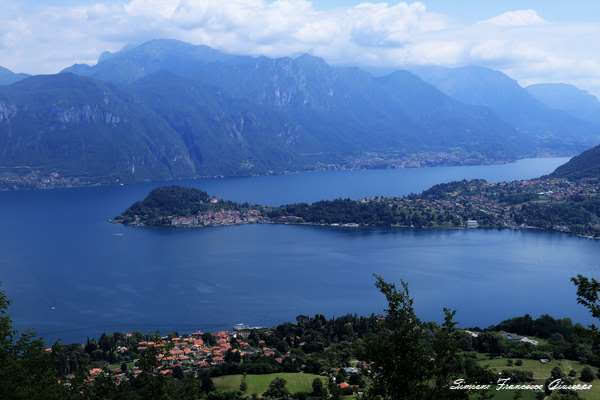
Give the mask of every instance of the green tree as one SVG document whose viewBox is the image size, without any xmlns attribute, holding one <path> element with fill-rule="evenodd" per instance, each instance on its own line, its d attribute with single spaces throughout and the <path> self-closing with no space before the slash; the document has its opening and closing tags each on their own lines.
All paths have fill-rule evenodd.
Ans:
<svg viewBox="0 0 600 400">
<path fill-rule="evenodd" d="M 160 364 L 158 357 L 158 350 L 154 347 L 150 347 L 141 352 L 138 362 L 138 366 L 143 372 L 148 373 L 152 373 Z"/>
<path fill-rule="evenodd" d="M 206 333 L 202 334 L 202 339 L 207 346 L 215 346 L 217 343 L 216 337 L 210 333 Z"/>
<path fill-rule="evenodd" d="M 359 387 L 364 387 L 365 383 L 363 378 L 362 375 L 358 374 L 352 374 L 349 378 L 348 383 L 351 385 L 355 385 Z"/>
<path fill-rule="evenodd" d="M 209 393 L 215 391 L 215 387 L 214 383 L 210 377 L 210 375 L 206 373 L 205 373 L 201 375 L 201 391 L 205 393 Z"/>
<path fill-rule="evenodd" d="M 240 363 L 241 361 L 241 355 L 239 351 L 235 350 L 228 350 L 225 354 L 224 358 L 225 362 L 230 363 Z"/>
<path fill-rule="evenodd" d="M 572 282 L 576 285 L 577 291 L 578 303 L 584 305 L 591 313 L 594 318 L 600 319 L 600 281 L 593 278 L 588 278 L 581 275 L 576 276 L 578 277 L 572 278 Z"/>
<path fill-rule="evenodd" d="M 553 379 L 558 379 L 564 377 L 564 374 L 562 370 L 558 365 L 551 370 L 551 375 L 549 376 Z"/>
<path fill-rule="evenodd" d="M 201 393 L 200 387 L 200 383 L 192 374 L 188 374 L 190 375 L 186 375 L 182 382 L 182 386 L 179 391 L 177 398 L 179 400 L 199 400 Z"/>
<path fill-rule="evenodd" d="M 63 385 L 59 384 L 56 369 L 56 365 L 51 354 L 45 351 L 42 341 L 36 338 L 31 332 L 17 336 L 12 327 L 12 322 L 7 311 L 10 303 L 4 293 L 0 290 L 0 399 L 7 400 L 48 400 L 68 398 L 68 389 Z"/>
<path fill-rule="evenodd" d="M 328 385 L 328 391 L 330 395 L 330 399 L 333 400 L 339 400 L 341 397 L 341 391 L 339 387 L 336 383 L 331 380 Z"/>
<path fill-rule="evenodd" d="M 247 390 L 247 377 L 246 373 L 244 373 L 240 384 L 240 388 L 239 388 L 242 393 L 245 393 Z"/>
<path fill-rule="evenodd" d="M 580 374 L 580 380 L 584 382 L 592 382 L 595 378 L 593 370 L 589 367 L 587 366 L 583 368 Z"/>
<path fill-rule="evenodd" d="M 263 397 L 275 399 L 288 399 L 290 395 L 286 387 L 287 383 L 285 379 L 277 377 L 270 383 L 268 389 L 263 393 Z"/>
<path fill-rule="evenodd" d="M 450 390 L 451 383 L 457 379 L 464 377 L 459 346 L 459 336 L 454 319 L 456 312 L 448 309 L 444 309 L 444 323 L 435 332 L 432 344 L 434 363 L 433 369 L 434 381 L 431 398 L 438 399 L 468 399 L 468 391 Z"/>
<path fill-rule="evenodd" d="M 182 368 L 180 368 L 182 367 L 178 365 L 173 368 L 173 377 L 180 380 L 184 379 L 185 376 Z"/>
<path fill-rule="evenodd" d="M 519 400 L 523 398 L 523 394 L 522 391 L 519 390 L 515 391 L 515 392 L 513 396 L 513 400 Z"/>
<path fill-rule="evenodd" d="M 432 363 L 431 350 L 425 340 L 427 336 L 422 324 L 416 315 L 413 306 L 413 299 L 409 296 L 408 285 L 402 280 L 401 288 L 397 289 L 395 285 L 384 281 L 382 277 L 376 275 L 376 286 L 385 297 L 388 305 L 385 321 L 380 334 L 367 339 L 365 358 L 372 363 L 373 379 L 370 395 L 375 396 L 379 395 L 386 399 L 399 400 L 420 400 L 430 389 L 428 382 L 432 375 Z"/>
<path fill-rule="evenodd" d="M 313 396 L 318 397 L 323 397 L 324 391 L 324 386 L 322 380 L 319 378 L 315 378 L 312 383 L 312 392 Z"/>
<path fill-rule="evenodd" d="M 368 391 L 368 397 L 373 398 L 381 397 L 385 400 L 418 400 L 429 399 L 442 400 L 469 399 L 468 391 L 449 389 L 457 378 L 465 378 L 468 382 L 489 383 L 495 379 L 490 371 L 463 357 L 460 350 L 461 334 L 456 330 L 455 311 L 444 309 L 444 323 L 440 326 L 433 323 L 425 324 L 418 319 L 414 311 L 413 300 L 410 296 L 407 283 L 401 280 L 401 287 L 397 288 L 394 284 L 386 282 L 380 277 L 376 275 L 376 286 L 385 297 L 387 301 L 386 315 L 377 334 L 367 338 L 363 358 L 371 363 L 371 385 Z M 488 395 L 480 391 L 475 395 L 484 397 Z"/>
</svg>

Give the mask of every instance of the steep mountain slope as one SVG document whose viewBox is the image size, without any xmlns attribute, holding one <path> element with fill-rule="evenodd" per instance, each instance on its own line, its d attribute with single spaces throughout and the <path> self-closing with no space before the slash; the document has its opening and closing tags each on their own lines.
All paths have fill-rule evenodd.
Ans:
<svg viewBox="0 0 600 400">
<path fill-rule="evenodd" d="M 204 175 L 231 175 L 265 173 L 273 171 L 298 170 L 307 166 L 307 161 L 303 154 L 315 152 L 323 148 L 324 143 L 317 141 L 300 126 L 291 122 L 282 114 L 274 110 L 258 106 L 247 101 L 233 98 L 226 94 L 222 90 L 180 77 L 168 72 L 160 71 L 137 81 L 127 88 L 164 119 L 179 135 L 185 144 L 199 174 Z"/>
<path fill-rule="evenodd" d="M 507 157 L 511 154 L 522 154 L 528 149 L 532 149 L 536 146 L 531 139 L 520 135 L 510 126 L 499 118 L 487 107 L 466 105 L 444 94 L 429 84 L 425 84 L 422 80 L 415 75 L 406 71 L 399 71 L 377 79 L 383 90 L 389 98 L 388 102 L 395 104 L 414 120 L 421 128 L 419 134 L 422 139 L 441 147 L 450 148 L 459 145 L 473 152 L 479 152 Z"/>
<path fill-rule="evenodd" d="M 330 66 L 320 58 L 304 55 L 296 58 L 270 59 L 266 57 L 238 59 L 221 63 L 211 63 L 201 66 L 191 78 L 218 86 L 236 98 L 251 99 L 259 105 L 279 110 L 321 142 L 334 144 L 338 151 L 372 151 L 383 152 L 392 150 L 405 152 L 462 150 L 476 152 L 500 159 L 508 159 L 519 153 L 516 143 L 516 132 L 487 110 L 463 104 L 450 98 L 417 77 L 407 72 L 399 72 L 383 78 L 375 78 L 357 68 L 339 68 Z M 523 140 L 519 146 L 525 147 Z"/>
<path fill-rule="evenodd" d="M 507 159 L 532 153 L 533 146 L 521 138 L 518 147 L 516 131 L 486 110 L 462 104 L 449 98 L 417 78 L 406 81 L 377 79 L 356 68 L 342 68 L 332 67 L 319 58 L 306 55 L 295 58 L 286 57 L 277 59 L 225 55 L 209 48 L 172 41 L 157 40 L 103 58 L 98 65 L 84 70 L 85 74 L 118 83 L 130 81 L 159 68 L 180 76 L 222 89 L 228 95 L 273 110 L 288 119 L 288 126 L 299 127 L 311 138 L 310 142 L 322 146 L 310 148 L 310 152 L 323 154 L 358 153 L 367 151 L 408 153 L 422 151 L 472 151 L 497 159 Z M 123 71 L 131 71 L 131 65 L 136 65 L 136 72 L 123 79 Z"/>
<path fill-rule="evenodd" d="M 335 150 L 344 152 L 363 151 L 390 151 L 405 146 L 413 150 L 421 145 L 413 141 L 419 129 L 401 109 L 391 104 L 387 104 L 379 86 L 371 76 L 357 69 L 332 68 L 319 58 L 306 56 L 295 58 L 270 59 L 265 57 L 239 59 L 234 62 L 207 64 L 203 66 L 193 75 L 194 79 L 217 86 L 233 97 L 251 100 L 261 106 L 277 110 L 296 123 L 303 126 L 320 140 L 332 147 L 321 151 Z"/>
<path fill-rule="evenodd" d="M 383 77 L 376 78 L 356 68 L 337 68 L 329 66 L 321 59 L 308 56 L 303 56 L 294 60 L 284 58 L 277 60 L 259 59 L 242 73 L 236 74 L 242 77 L 250 75 L 251 71 L 263 77 L 252 83 L 246 95 L 261 99 L 264 103 L 293 110 L 308 109 L 317 113 L 321 112 L 329 117 L 338 116 L 342 125 L 344 120 L 349 126 L 369 132 L 368 143 L 380 143 L 384 146 L 399 146 L 413 151 L 417 149 L 421 150 L 442 151 L 457 148 L 478 152 L 501 158 L 527 152 L 528 141 L 522 141 L 520 148 L 515 146 L 517 137 L 515 130 L 483 107 L 471 106 L 456 101 L 408 71 L 398 71 Z M 233 79 L 237 84 L 233 90 L 249 87 L 240 79 Z M 284 64 L 277 69 L 272 64 Z"/>
<path fill-rule="evenodd" d="M 600 146 L 592 148 L 573 158 L 565 164 L 559 167 L 551 174 L 548 176 L 556 178 L 567 178 L 572 180 L 587 179 L 600 179 Z"/>
<path fill-rule="evenodd" d="M 526 90 L 520 86 L 517 82 L 500 72 L 485 68 L 479 67 L 445 68 L 441 67 L 422 67 L 411 70 L 423 79 L 453 98 L 465 103 L 488 107 L 501 118 L 513 126 L 525 137 L 527 136 L 536 140 L 539 152 L 550 151 L 557 151 L 567 153 L 578 152 L 593 145 L 597 144 L 600 138 L 600 128 L 592 124 L 574 117 L 564 112 L 551 109 L 537 100 Z"/>
<path fill-rule="evenodd" d="M 488 159 L 502 160 L 534 155 L 546 152 L 571 154 L 595 144 L 597 139 L 591 126 L 564 113 L 551 110 L 536 100 L 516 83 L 501 73 L 484 69 L 446 70 L 422 69 L 417 71 L 435 86 L 439 85 L 445 94 L 418 79 L 397 79 L 401 75 L 409 77 L 408 73 L 392 74 L 388 77 L 377 78 L 357 68 L 332 67 L 319 58 L 306 55 L 295 58 L 286 57 L 277 59 L 229 55 L 210 48 L 171 40 L 155 40 L 136 47 L 130 47 L 120 52 L 104 54 L 95 66 L 76 65 L 68 69 L 72 72 L 119 84 L 131 83 L 161 70 L 223 90 L 227 95 L 277 111 L 287 119 L 290 126 L 301 127 L 317 142 L 328 146 L 314 149 L 317 154 L 336 153 L 393 152 L 402 156 L 423 152 L 447 152 L 476 153 L 481 161 Z"/>
<path fill-rule="evenodd" d="M 37 173 L 43 176 L 55 173 L 65 176 L 76 176 L 88 181 L 100 182 L 129 181 L 147 179 L 169 179 L 194 176 L 195 169 L 183 141 L 165 122 L 148 108 L 125 93 L 108 84 L 70 74 L 31 77 L 10 86 L 0 88 L 0 165 L 2 173 Z"/>
<path fill-rule="evenodd" d="M 24 74 L 13 73 L 13 72 L 8 69 L 5 68 L 0 66 L 0 85 L 9 85 L 24 79 L 28 77 L 28 75 Z"/>
<path fill-rule="evenodd" d="M 468 78 L 449 80 L 461 84 L 441 86 L 461 100 L 453 98 L 410 72 L 400 71 L 377 78 L 357 68 L 334 67 L 317 57 L 307 56 L 277 58 L 234 56 L 206 47 L 170 40 L 155 40 L 114 53 L 104 53 L 95 66 L 75 65 L 59 75 L 33 77 L 0 89 L 0 172 L 13 171 L 16 166 L 46 174 L 54 172 L 95 181 L 162 179 L 215 175 L 247 175 L 317 168 L 369 166 L 426 165 L 449 163 L 485 163 L 535 155 L 540 149 L 568 152 L 595 138 L 573 133 L 583 122 L 559 111 L 549 109 L 504 75 L 486 69 L 473 85 Z M 521 121 L 516 131 L 507 120 Z"/>
<path fill-rule="evenodd" d="M 566 112 L 575 117 L 595 124 L 600 125 L 600 102 L 597 97 L 572 85 L 562 84 L 538 84 L 529 86 L 526 88 L 529 93 L 539 101 L 543 103 L 550 108 Z"/>
</svg>

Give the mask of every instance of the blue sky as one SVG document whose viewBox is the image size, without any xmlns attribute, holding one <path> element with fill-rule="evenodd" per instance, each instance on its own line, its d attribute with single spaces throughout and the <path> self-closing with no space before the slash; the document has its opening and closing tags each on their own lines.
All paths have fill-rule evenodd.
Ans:
<svg viewBox="0 0 600 400">
<path fill-rule="evenodd" d="M 20 72 L 39 73 L 54 73 L 74 63 L 94 64 L 103 51 L 117 51 L 127 44 L 158 38 L 174 38 L 197 44 L 205 44 L 226 52 L 277 57 L 309 53 L 323 58 L 331 64 L 356 65 L 370 68 L 399 69 L 417 65 L 437 65 L 446 66 L 479 65 L 501 70 L 525 85 L 543 82 L 564 82 L 574 84 L 595 94 L 600 94 L 600 0 L 451 0 L 395 1 L 367 3 L 353 0 L 5 0 L 0 11 L 0 65 Z"/>
<path fill-rule="evenodd" d="M 423 0 L 422 2 L 432 11 L 446 14 L 467 22 L 471 22 L 492 17 L 506 11 L 518 9 L 534 9 L 546 18 L 558 21 L 595 21 L 600 22 L 600 1 L 592 0 L 574 0 L 570 1 L 564 0 Z M 96 3 L 100 0 L 21 0 L 30 7 L 35 7 L 51 5 L 59 6 L 89 4 Z M 314 2 L 316 8 L 325 10 L 343 7 L 353 6 L 366 1 L 356 0 L 319 0 Z M 122 0 L 107 0 L 103 3 L 120 3 Z M 396 1 L 388 1 L 389 4 Z"/>
<path fill-rule="evenodd" d="M 600 21 L 600 2 L 595 0 L 583 1 L 553 0 L 425 0 L 421 1 L 432 11 L 444 13 L 467 22 L 471 22 L 489 18 L 509 10 L 522 9 L 534 9 L 546 18 L 561 21 Z M 361 1 L 351 0 L 318 0 L 319 7 L 326 8 L 341 7 L 361 3 Z"/>
</svg>

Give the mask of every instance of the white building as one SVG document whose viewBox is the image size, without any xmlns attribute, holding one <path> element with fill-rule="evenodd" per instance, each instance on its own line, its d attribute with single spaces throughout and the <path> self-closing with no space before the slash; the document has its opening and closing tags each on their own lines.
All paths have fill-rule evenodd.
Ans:
<svg viewBox="0 0 600 400">
<path fill-rule="evenodd" d="M 472 229 L 479 228 L 479 225 L 477 220 L 467 220 L 467 228 Z"/>
</svg>

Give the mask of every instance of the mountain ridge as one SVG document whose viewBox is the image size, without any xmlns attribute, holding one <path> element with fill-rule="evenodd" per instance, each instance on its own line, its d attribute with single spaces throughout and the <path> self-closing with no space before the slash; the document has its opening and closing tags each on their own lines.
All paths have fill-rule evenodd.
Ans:
<svg viewBox="0 0 600 400">
<path fill-rule="evenodd" d="M 193 177 L 195 172 L 182 144 L 162 120 L 128 94 L 109 84 L 72 74 L 33 76 L 9 86 L 0 87 L 0 158 L 3 170 L 28 165 L 27 171 L 39 171 L 45 174 L 54 173 L 69 177 L 79 177 L 103 182 L 136 181 L 150 179 L 172 179 L 183 176 Z"/>
<path fill-rule="evenodd" d="M 20 73 L 15 73 L 8 69 L 1 66 L 0 67 L 0 85 L 9 85 L 17 82 L 26 78 L 30 76 L 31 75 Z"/>
<path fill-rule="evenodd" d="M 421 67 L 410 70 L 446 94 L 465 103 L 488 107 L 502 119 L 514 127 L 522 134 L 528 136 L 537 141 L 539 152 L 562 148 L 565 154 L 578 153 L 598 143 L 600 136 L 600 126 L 577 118 L 568 113 L 561 110 L 553 110 L 530 94 L 528 90 L 522 87 L 513 79 L 501 72 L 482 67 L 469 66 L 456 68 L 436 67 Z"/>
<path fill-rule="evenodd" d="M 556 170 L 548 176 L 554 178 L 564 178 L 576 181 L 586 179 L 600 180 L 600 146 L 596 146 L 574 157 L 569 161 L 556 169 Z"/>
<path fill-rule="evenodd" d="M 0 187 L 3 174 L 19 165 L 29 166 L 42 179 L 50 174 L 114 182 L 216 176 L 243 176 L 319 169 L 376 168 L 431 165 L 486 164 L 545 154 L 571 154 L 595 141 L 593 133 L 577 131 L 583 122 L 561 111 L 550 110 L 502 73 L 479 68 L 465 70 L 478 72 L 484 78 L 474 81 L 481 89 L 472 96 L 487 95 L 497 85 L 508 85 L 506 97 L 513 93 L 528 103 L 534 122 L 528 129 L 514 128 L 496 104 L 483 97 L 469 102 L 445 92 L 413 72 L 401 70 L 382 76 L 375 76 L 358 68 L 330 66 L 321 58 L 306 54 L 295 57 L 270 58 L 233 55 L 205 46 L 160 39 L 125 48 L 119 52 L 102 54 L 96 65 L 75 64 L 56 75 L 34 76 L 0 89 L 0 132 L 5 147 L 0 153 Z M 565 129 L 564 138 L 556 135 L 569 120 L 575 128 Z M 550 132 L 546 119 L 558 125 Z M 436 69 L 438 74 L 447 74 L 447 69 Z M 532 127 L 542 130 L 531 133 Z"/>
<path fill-rule="evenodd" d="M 600 102 L 597 97 L 573 85 L 561 83 L 555 83 L 551 84 L 538 84 L 527 86 L 527 91 L 539 101 L 551 108 L 563 111 L 575 117 L 588 122 L 600 125 Z"/>
</svg>

